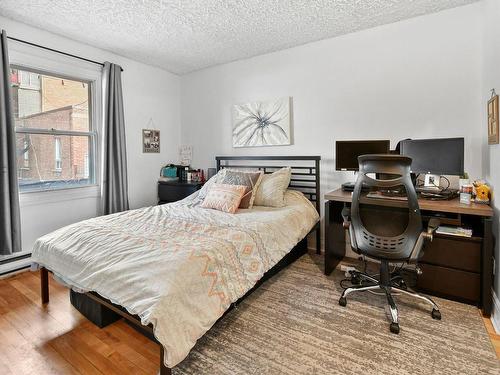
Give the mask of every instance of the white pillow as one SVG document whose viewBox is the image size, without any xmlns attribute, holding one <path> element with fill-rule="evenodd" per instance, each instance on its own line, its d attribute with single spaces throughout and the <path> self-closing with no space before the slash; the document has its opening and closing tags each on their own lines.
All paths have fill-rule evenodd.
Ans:
<svg viewBox="0 0 500 375">
<path fill-rule="evenodd" d="M 291 176 L 291 167 L 285 167 L 271 174 L 267 174 L 263 175 L 255 196 L 254 203 L 255 206 L 284 207 L 285 205 L 285 201 L 284 196 L 290 182 Z"/>
</svg>

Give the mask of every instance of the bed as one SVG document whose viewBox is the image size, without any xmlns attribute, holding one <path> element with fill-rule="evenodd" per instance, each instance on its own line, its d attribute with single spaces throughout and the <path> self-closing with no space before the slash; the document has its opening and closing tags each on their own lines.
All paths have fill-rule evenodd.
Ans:
<svg viewBox="0 0 500 375">
<path fill-rule="evenodd" d="M 256 207 L 231 214 L 199 207 L 201 202 L 197 192 L 181 201 L 165 205 L 149 207 L 95 218 L 64 227 L 37 240 L 33 249 L 33 259 L 41 268 L 42 303 L 49 303 L 48 272 L 52 272 L 57 280 L 88 297 L 152 334 L 160 345 L 161 357 L 160 374 L 169 374 L 172 368 L 183 360 L 201 336 L 236 303 L 250 293 L 266 279 L 303 254 L 306 249 L 306 236 L 314 230 L 319 238 L 319 156 L 302 157 L 217 157 L 217 168 L 259 169 L 269 174 L 285 165 L 292 166 L 292 180 L 285 196 L 286 206 L 282 208 Z"/>
</svg>

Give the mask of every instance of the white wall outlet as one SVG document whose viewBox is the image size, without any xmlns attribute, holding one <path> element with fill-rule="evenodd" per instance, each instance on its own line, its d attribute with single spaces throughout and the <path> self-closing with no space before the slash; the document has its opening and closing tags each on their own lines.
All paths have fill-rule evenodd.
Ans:
<svg viewBox="0 0 500 375">
<path fill-rule="evenodd" d="M 426 174 L 425 177 L 424 182 L 424 186 L 428 188 L 434 188 L 438 189 L 440 186 L 440 177 L 439 175 L 431 174 Z"/>
</svg>

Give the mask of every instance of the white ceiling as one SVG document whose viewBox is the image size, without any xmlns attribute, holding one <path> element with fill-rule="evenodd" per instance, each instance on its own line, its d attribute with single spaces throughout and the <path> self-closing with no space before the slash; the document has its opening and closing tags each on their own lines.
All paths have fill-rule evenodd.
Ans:
<svg viewBox="0 0 500 375">
<path fill-rule="evenodd" d="M 276 0 L 85 0 L 0 0 L 0 15 L 31 25 L 149 64 L 161 67 L 174 73 L 183 74 L 214 65 L 254 56 L 409 18 L 475 2 L 476 0 Z"/>
</svg>

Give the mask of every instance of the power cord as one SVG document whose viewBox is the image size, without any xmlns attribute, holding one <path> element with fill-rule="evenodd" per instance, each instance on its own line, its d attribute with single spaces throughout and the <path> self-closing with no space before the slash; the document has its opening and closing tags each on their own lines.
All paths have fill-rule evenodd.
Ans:
<svg viewBox="0 0 500 375">
<path fill-rule="evenodd" d="M 444 188 L 441 188 L 440 184 L 438 185 L 437 185 L 433 182 L 432 184 L 436 187 L 440 189 L 440 192 L 445 192 L 449 189 L 450 185 L 451 184 L 449 179 L 446 177 L 442 175 L 440 177 L 440 182 L 442 178 L 443 179 L 446 180 L 447 184 L 448 185 Z"/>
</svg>

